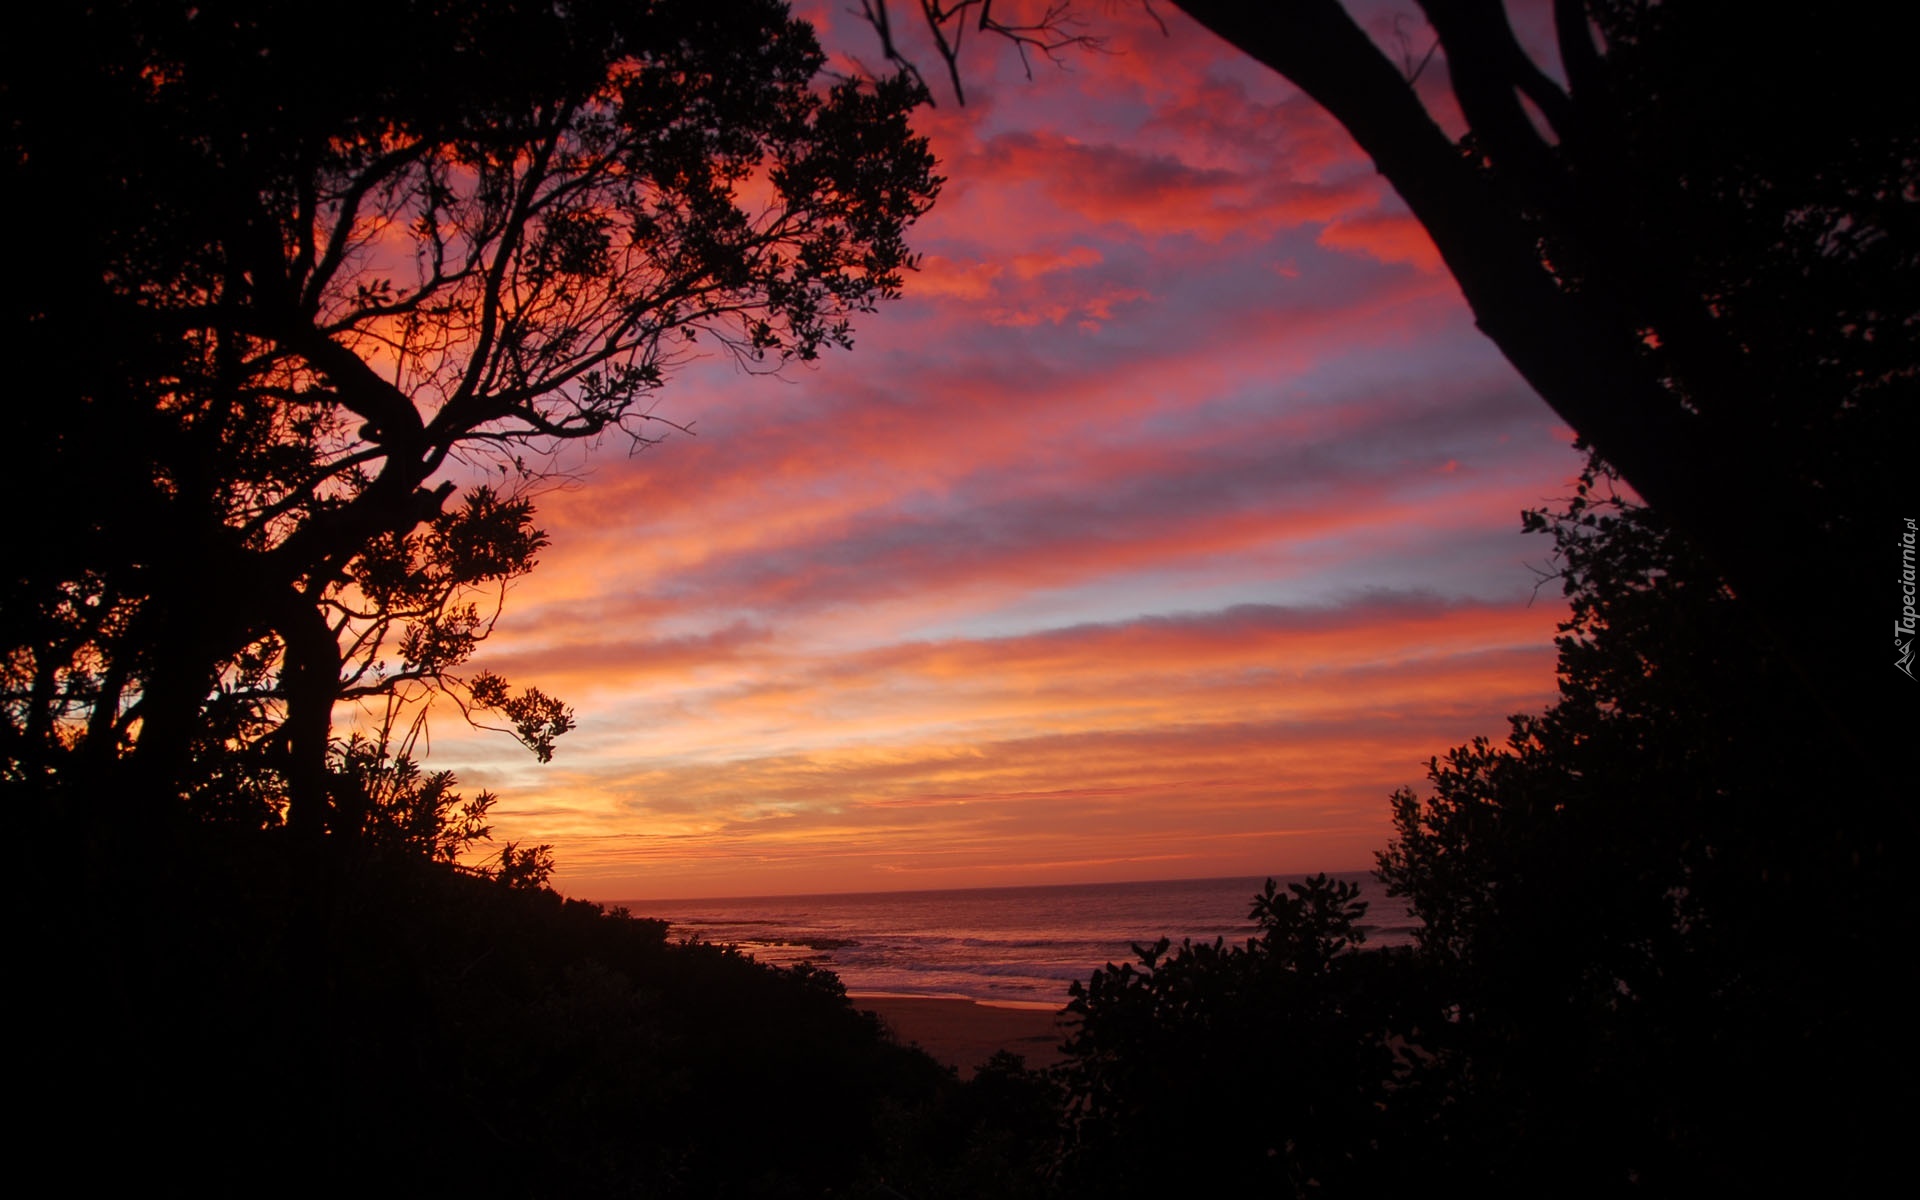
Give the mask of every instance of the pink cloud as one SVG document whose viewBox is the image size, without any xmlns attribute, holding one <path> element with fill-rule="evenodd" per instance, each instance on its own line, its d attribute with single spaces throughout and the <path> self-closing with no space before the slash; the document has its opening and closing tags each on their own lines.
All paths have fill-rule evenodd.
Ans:
<svg viewBox="0 0 1920 1200">
<path fill-rule="evenodd" d="M 1215 242 L 1236 235 L 1271 236 L 1274 231 L 1312 222 L 1323 222 L 1377 202 L 1379 186 L 1366 177 L 1337 182 L 1296 181 L 1280 173 L 1195 164 L 1168 153 L 1153 153 L 1113 144 L 1087 143 L 1065 135 L 1044 131 L 1001 134 L 953 164 L 953 171 L 964 172 L 976 194 L 983 186 L 1001 190 L 1035 185 L 1063 215 L 1097 226 L 1119 226 L 1140 237 L 1156 239 L 1185 234 Z"/>
<path fill-rule="evenodd" d="M 1318 240 L 1321 245 L 1343 252 L 1362 254 L 1384 263 L 1404 263 L 1425 272 L 1436 273 L 1445 270 L 1439 254 L 1423 226 L 1409 214 L 1396 213 L 1336 218 L 1320 233 Z"/>
</svg>

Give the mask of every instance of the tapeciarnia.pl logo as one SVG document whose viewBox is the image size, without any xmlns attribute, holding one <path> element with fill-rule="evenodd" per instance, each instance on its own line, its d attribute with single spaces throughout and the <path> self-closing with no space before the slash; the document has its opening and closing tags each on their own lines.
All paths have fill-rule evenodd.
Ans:
<svg viewBox="0 0 1920 1200">
<path fill-rule="evenodd" d="M 1901 567 L 1900 582 L 1902 602 L 1901 615 L 1894 625 L 1897 669 L 1914 679 L 1914 646 L 1916 627 L 1916 518 L 1906 518 L 1901 538 Z"/>
</svg>

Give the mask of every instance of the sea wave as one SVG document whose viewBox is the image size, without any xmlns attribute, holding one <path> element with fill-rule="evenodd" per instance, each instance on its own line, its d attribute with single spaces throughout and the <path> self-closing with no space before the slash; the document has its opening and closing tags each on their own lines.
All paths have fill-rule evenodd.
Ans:
<svg viewBox="0 0 1920 1200">
<path fill-rule="evenodd" d="M 832 970 L 855 993 L 966 997 L 985 1002 L 1065 1004 L 1068 986 L 1108 964 L 1134 961 L 1133 945 L 1166 936 L 1173 942 L 1241 944 L 1258 931 L 1247 915 L 1265 877 L 1049 887 L 627 903 L 630 909 L 669 920 L 671 936 L 733 945 L 763 961 L 787 967 L 807 960 Z M 1371 946 L 1411 943 L 1420 925 L 1401 900 L 1388 897 L 1370 875 L 1335 876 L 1357 881 L 1371 907 L 1363 926 Z"/>
</svg>

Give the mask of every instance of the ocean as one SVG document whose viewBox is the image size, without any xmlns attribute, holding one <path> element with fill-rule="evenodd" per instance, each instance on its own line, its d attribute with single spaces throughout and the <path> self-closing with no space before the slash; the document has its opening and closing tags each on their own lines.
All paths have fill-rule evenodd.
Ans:
<svg viewBox="0 0 1920 1200">
<path fill-rule="evenodd" d="M 1158 939 L 1243 942 L 1258 930 L 1248 917 L 1252 897 L 1263 888 L 1265 876 L 1083 885 L 695 900 L 626 902 L 634 915 L 667 919 L 671 936 L 733 945 L 762 962 L 784 966 L 809 961 L 834 971 L 852 994 L 964 998 L 998 1006 L 1056 1009 L 1067 1003 L 1069 983 L 1084 980 L 1104 964 L 1134 961 L 1131 945 Z M 1364 923 L 1368 947 L 1410 943 L 1418 920 L 1364 871 L 1332 876 L 1357 882 L 1370 906 Z M 1282 885 L 1305 877 L 1278 877 Z"/>
</svg>

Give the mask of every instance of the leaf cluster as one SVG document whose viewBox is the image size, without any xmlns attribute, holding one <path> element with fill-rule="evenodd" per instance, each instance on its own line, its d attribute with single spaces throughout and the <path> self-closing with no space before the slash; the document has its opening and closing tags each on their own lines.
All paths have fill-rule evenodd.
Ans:
<svg viewBox="0 0 1920 1200">
<path fill-rule="evenodd" d="M 1319 875 L 1281 888 L 1271 879 L 1250 910 L 1261 931 L 1242 945 L 1158 942 L 1134 947 L 1137 963 L 1109 965 L 1072 990 L 1068 1010 L 1080 1019 L 1058 1074 L 1068 1102 L 1069 1135 L 1061 1180 L 1070 1193 L 1144 1195 L 1187 1186 L 1213 1192 L 1248 1189 L 1286 1195 L 1383 1184 L 1395 1170 L 1385 1148 L 1396 1137 L 1383 1112 L 1403 1070 L 1394 1050 L 1403 1004 L 1381 986 L 1390 959 L 1376 952 L 1360 953 L 1366 907 L 1354 882 Z M 1202 1157 L 1142 1155 L 1142 1146 L 1209 1146 Z"/>
</svg>

